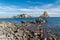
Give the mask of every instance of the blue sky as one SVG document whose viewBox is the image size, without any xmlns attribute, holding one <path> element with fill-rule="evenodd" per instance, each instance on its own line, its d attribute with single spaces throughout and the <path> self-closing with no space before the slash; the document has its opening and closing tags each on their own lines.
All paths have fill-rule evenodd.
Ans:
<svg viewBox="0 0 60 40">
<path fill-rule="evenodd" d="M 50 16 L 55 17 L 60 17 L 60 0 L 0 0 L 0 17 L 9 17 L 20 14 L 27 14 L 33 16 L 38 16 L 42 15 L 44 11 L 47 11 Z"/>
</svg>

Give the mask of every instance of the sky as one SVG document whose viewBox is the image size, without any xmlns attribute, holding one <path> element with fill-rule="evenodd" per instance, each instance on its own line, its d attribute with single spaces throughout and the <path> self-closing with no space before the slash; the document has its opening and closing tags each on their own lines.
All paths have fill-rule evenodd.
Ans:
<svg viewBox="0 0 60 40">
<path fill-rule="evenodd" d="M 47 11 L 50 16 L 53 17 L 60 17 L 60 0 L 0 0 L 0 17 L 9 17 L 21 14 L 26 14 L 37 17 L 43 14 L 44 11 Z"/>
</svg>

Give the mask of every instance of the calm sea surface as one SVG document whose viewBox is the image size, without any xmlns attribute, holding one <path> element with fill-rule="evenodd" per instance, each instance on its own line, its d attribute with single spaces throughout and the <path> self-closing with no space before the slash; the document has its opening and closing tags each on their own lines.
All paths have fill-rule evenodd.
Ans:
<svg viewBox="0 0 60 40">
<path fill-rule="evenodd" d="M 39 18 L 36 17 L 34 18 L 0 18 L 0 21 L 7 21 L 17 23 L 21 23 L 22 20 L 26 20 L 31 21 L 32 20 L 33 21 Z M 47 23 L 45 24 L 51 24 L 60 25 L 60 17 L 52 17 L 50 18 L 44 18 L 42 19 L 47 20 Z"/>
</svg>

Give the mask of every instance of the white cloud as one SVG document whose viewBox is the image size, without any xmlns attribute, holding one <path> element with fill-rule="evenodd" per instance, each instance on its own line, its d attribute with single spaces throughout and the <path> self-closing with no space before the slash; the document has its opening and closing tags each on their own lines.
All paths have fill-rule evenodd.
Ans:
<svg viewBox="0 0 60 40">
<path fill-rule="evenodd" d="M 47 8 L 45 9 L 49 8 L 52 8 L 53 6 L 53 4 L 46 4 L 42 6 L 39 7 L 42 8 Z"/>
<path fill-rule="evenodd" d="M 7 16 L 5 17 L 16 15 L 25 13 L 23 14 L 27 14 L 35 16 L 39 16 L 45 11 L 47 11 L 51 17 L 52 16 L 53 16 L 58 15 L 56 16 L 60 15 L 60 5 L 57 5 L 57 6 L 53 4 L 48 4 L 41 6 L 37 6 L 30 8 L 21 8 L 14 6 L 8 6 L 0 5 L 0 16 Z M 53 14 L 54 14 L 55 15 L 53 15 Z"/>
</svg>

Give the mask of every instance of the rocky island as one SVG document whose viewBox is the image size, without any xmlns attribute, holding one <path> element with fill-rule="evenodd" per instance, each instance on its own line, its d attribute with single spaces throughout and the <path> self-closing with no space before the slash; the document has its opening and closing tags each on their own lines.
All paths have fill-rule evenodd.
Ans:
<svg viewBox="0 0 60 40">
<path fill-rule="evenodd" d="M 48 11 L 44 11 L 44 13 L 39 17 L 44 18 L 49 18 L 50 17 L 47 12 Z"/>
<path fill-rule="evenodd" d="M 32 18 L 32 16 L 25 14 L 20 14 L 22 15 L 13 16 L 13 18 Z"/>
</svg>

